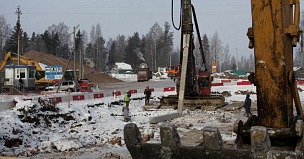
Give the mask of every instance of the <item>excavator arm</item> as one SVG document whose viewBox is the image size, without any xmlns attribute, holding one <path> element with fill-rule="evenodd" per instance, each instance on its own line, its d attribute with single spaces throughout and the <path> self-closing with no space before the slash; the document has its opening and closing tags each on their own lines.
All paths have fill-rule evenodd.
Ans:
<svg viewBox="0 0 304 159">
<path fill-rule="evenodd" d="M 0 65 L 0 72 L 2 70 L 5 65 L 6 65 L 10 58 L 12 53 L 10 52 L 9 51 L 1 62 Z"/>
</svg>

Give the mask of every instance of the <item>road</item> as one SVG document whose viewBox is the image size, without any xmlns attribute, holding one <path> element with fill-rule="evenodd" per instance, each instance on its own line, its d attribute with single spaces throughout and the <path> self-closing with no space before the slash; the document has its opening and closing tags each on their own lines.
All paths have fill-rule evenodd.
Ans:
<svg viewBox="0 0 304 159">
<path fill-rule="evenodd" d="M 161 80 L 153 81 L 153 80 L 145 82 L 139 82 L 135 81 L 127 82 L 111 83 L 107 83 L 101 84 L 100 85 L 102 89 L 102 90 L 106 91 L 121 90 L 126 90 L 141 89 L 145 89 L 147 85 L 148 86 L 151 88 L 160 88 L 171 87 L 175 87 L 175 83 L 173 80 L 169 79 L 164 79 L 166 80 Z"/>
</svg>

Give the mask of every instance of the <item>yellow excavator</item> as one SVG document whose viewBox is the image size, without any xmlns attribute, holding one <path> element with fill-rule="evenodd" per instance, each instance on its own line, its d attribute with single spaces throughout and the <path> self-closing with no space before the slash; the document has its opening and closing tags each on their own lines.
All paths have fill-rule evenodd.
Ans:
<svg viewBox="0 0 304 159">
<path fill-rule="evenodd" d="M 45 70 L 43 70 L 39 64 L 35 61 L 23 56 L 20 56 L 20 62 L 24 64 L 29 65 L 36 66 L 35 81 L 36 85 L 45 85 L 51 83 L 53 83 L 53 80 L 51 79 L 47 80 L 46 78 L 45 80 Z M 0 72 L 3 68 L 3 67 L 12 61 L 18 61 L 18 55 L 14 53 L 10 52 L 9 51 L 1 62 L 0 65 Z"/>
</svg>

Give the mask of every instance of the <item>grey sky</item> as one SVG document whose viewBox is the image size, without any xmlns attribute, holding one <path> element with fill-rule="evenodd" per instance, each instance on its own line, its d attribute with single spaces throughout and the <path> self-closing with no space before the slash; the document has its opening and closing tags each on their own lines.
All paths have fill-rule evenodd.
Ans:
<svg viewBox="0 0 304 159">
<path fill-rule="evenodd" d="M 19 4 L 22 12 L 21 21 L 22 29 L 31 36 L 32 32 L 43 33 L 49 26 L 63 22 L 70 28 L 71 33 L 73 26 L 80 24 L 80 29 L 85 30 L 90 33 L 92 25 L 100 24 L 102 29 L 102 34 L 105 39 L 114 38 L 119 34 L 128 36 L 132 36 L 136 30 L 141 35 L 148 33 L 153 24 L 157 21 L 162 28 L 166 20 L 172 26 L 170 31 L 174 31 L 174 47 L 179 46 L 180 37 L 180 33 L 173 28 L 171 21 L 171 0 L 90 0 L 86 1 L 82 0 L 9 0 L 1 0 L 0 10 L 0 14 L 4 15 L 11 27 L 15 26 L 17 19 L 16 10 Z M 192 3 L 195 7 L 201 34 L 207 34 L 209 41 L 216 30 L 225 47 L 227 43 L 230 47 L 230 53 L 234 56 L 237 48 L 239 57 L 242 55 L 247 57 L 254 51 L 247 48 L 249 40 L 246 35 L 248 27 L 251 27 L 251 8 L 250 0 L 192 0 Z M 179 12 L 180 0 L 174 0 L 174 13 L 175 24 L 178 25 L 179 21 Z M 301 4 L 301 11 L 303 9 Z"/>
</svg>

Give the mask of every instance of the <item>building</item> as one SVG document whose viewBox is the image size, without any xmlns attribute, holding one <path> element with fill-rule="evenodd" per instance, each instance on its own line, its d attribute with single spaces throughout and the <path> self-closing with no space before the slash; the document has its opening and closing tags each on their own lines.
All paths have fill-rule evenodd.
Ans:
<svg viewBox="0 0 304 159">
<path fill-rule="evenodd" d="M 5 65 L 4 68 L 4 81 L 3 88 L 8 89 L 10 93 L 14 94 L 15 90 L 24 91 L 25 90 L 33 90 L 35 87 L 35 76 L 36 66 L 26 65 L 17 65 L 19 66 L 13 65 Z M 21 79 L 23 84 L 20 84 L 20 81 Z M 18 87 L 22 87 L 24 89 L 22 90 Z"/>
</svg>

